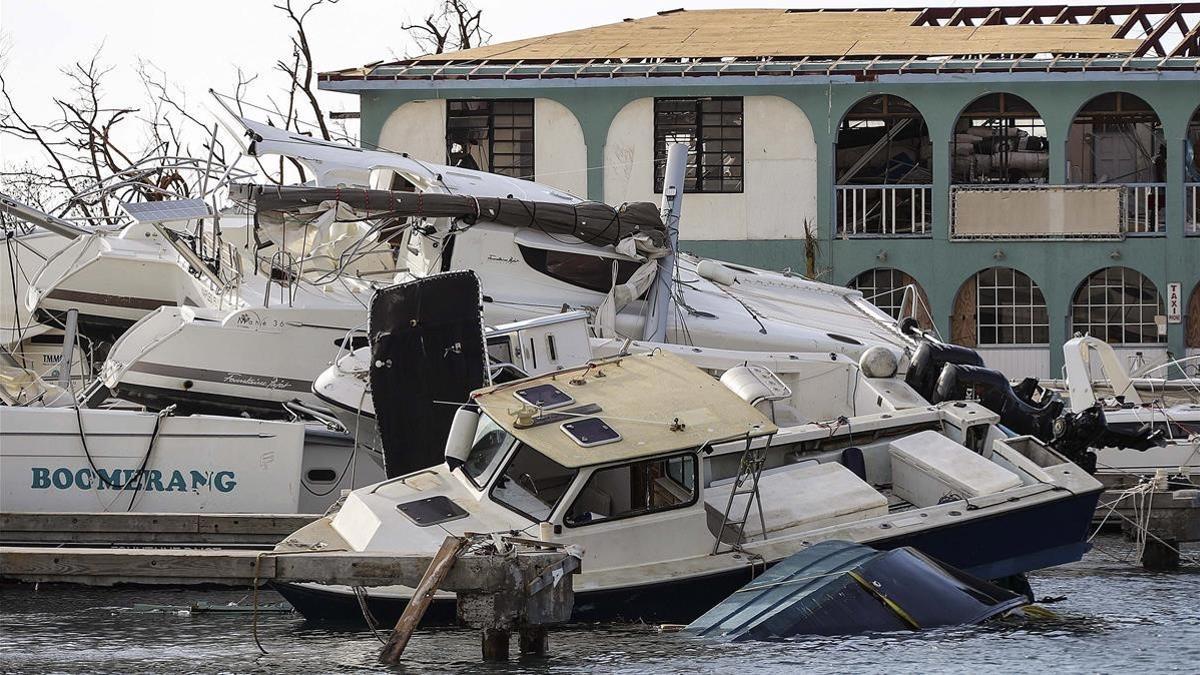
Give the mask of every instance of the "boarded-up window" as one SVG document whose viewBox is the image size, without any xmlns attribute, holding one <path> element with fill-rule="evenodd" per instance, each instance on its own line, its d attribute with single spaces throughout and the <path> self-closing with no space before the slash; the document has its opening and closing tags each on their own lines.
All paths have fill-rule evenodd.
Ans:
<svg viewBox="0 0 1200 675">
<path fill-rule="evenodd" d="M 1187 348 L 1200 348 L 1200 283 L 1197 283 L 1191 294 L 1187 309 L 1187 324 L 1185 340 Z"/>
</svg>

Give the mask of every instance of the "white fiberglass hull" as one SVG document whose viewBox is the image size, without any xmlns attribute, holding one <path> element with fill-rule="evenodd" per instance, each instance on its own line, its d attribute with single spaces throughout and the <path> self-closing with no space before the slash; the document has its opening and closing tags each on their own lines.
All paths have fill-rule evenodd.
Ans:
<svg viewBox="0 0 1200 675">
<path fill-rule="evenodd" d="M 76 409 L 0 407 L 0 512 L 88 512 L 127 511 L 161 513 L 321 513 L 339 497 L 342 490 L 366 485 L 383 477 L 382 471 L 361 456 L 356 463 L 351 445 L 300 424 L 215 416 L 163 417 L 155 434 L 156 413 L 116 410 Z"/>
<path fill-rule="evenodd" d="M 239 414 L 243 412 L 277 417 L 284 414 L 282 403 L 295 400 L 308 404 L 319 403 L 312 393 L 313 382 L 339 352 L 340 345 L 365 319 L 363 308 L 355 303 L 354 308 L 333 306 L 319 309 L 270 308 L 225 313 L 185 308 L 160 308 L 133 327 L 114 344 L 100 377 L 112 393 L 158 409 L 177 402 L 183 410 Z"/>
</svg>

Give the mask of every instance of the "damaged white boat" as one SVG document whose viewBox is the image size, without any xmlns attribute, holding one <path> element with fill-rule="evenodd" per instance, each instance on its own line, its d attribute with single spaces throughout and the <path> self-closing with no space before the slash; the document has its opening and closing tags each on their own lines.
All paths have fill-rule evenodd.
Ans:
<svg viewBox="0 0 1200 675">
<path fill-rule="evenodd" d="M 1139 390 L 1110 344 L 1093 337 L 1084 336 L 1074 338 L 1064 343 L 1063 349 L 1070 409 L 1076 413 L 1083 413 L 1098 406 L 1109 428 L 1132 434 L 1149 429 L 1160 433 L 1161 445 L 1145 448 L 1112 446 L 1096 449 L 1098 474 L 1151 476 L 1160 470 L 1172 475 L 1200 475 L 1200 403 L 1169 403 L 1152 391 Z M 1105 395 L 1098 393 L 1097 381 L 1103 381 L 1109 392 Z M 1191 381 L 1192 394 L 1200 394 L 1200 388 Z"/>
<path fill-rule="evenodd" d="M 129 410 L 0 406 L 0 512 L 92 512 L 321 514 L 347 490 L 383 479 L 382 471 L 341 434 L 325 433 L 321 428 L 298 422 L 266 421 L 235 417 L 185 416 Z"/>
<path fill-rule="evenodd" d="M 323 548 L 431 555 L 447 533 L 520 531 L 531 537 L 583 548 L 583 573 L 575 580 L 576 620 L 693 619 L 742 584 L 751 573 L 819 541 L 841 539 L 886 548 L 908 545 L 984 578 L 1000 578 L 1078 559 L 1087 548 L 1086 536 L 1101 485 L 1084 471 L 1030 437 L 1007 437 L 995 424 L 999 417 L 974 403 L 962 402 L 861 414 L 833 422 L 784 421 L 780 413 L 789 388 L 763 368 L 735 367 L 719 380 L 664 350 L 597 360 L 582 367 L 481 389 L 456 414 L 446 445 L 446 463 L 352 492 L 336 513 L 293 534 L 277 551 Z M 307 619 L 361 622 L 363 613 L 354 589 L 286 583 L 278 588 Z M 381 622 L 397 617 L 412 591 L 407 588 L 372 589 L 364 599 L 368 611 Z M 433 605 L 430 619 L 452 619 L 454 603 L 445 598 Z"/>
</svg>

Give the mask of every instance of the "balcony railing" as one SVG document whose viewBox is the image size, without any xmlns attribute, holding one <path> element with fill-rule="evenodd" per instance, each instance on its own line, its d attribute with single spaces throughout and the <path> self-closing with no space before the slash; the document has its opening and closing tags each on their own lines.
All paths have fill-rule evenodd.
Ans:
<svg viewBox="0 0 1200 675">
<path fill-rule="evenodd" d="M 898 184 L 894 185 L 837 185 L 837 212 L 838 234 L 852 236 L 931 236 L 931 185 Z"/>
<path fill-rule="evenodd" d="M 1185 233 L 1190 236 L 1200 235 L 1200 182 L 1185 184 Z"/>
<path fill-rule="evenodd" d="M 1128 234 L 1164 234 L 1166 229 L 1165 183 L 1125 183 L 1126 192 L 1124 202 L 1124 232 Z"/>
</svg>

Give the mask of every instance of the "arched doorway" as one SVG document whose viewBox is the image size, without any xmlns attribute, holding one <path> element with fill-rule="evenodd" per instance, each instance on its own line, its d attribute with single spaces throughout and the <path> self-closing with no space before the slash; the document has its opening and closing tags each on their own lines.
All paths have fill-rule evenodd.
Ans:
<svg viewBox="0 0 1200 675">
<path fill-rule="evenodd" d="M 866 299 L 897 320 L 908 317 L 915 317 L 922 328 L 928 330 L 934 328 L 926 293 L 919 283 L 910 275 L 896 268 L 881 267 L 867 270 L 858 275 L 847 284 L 848 288 L 859 290 Z"/>
<path fill-rule="evenodd" d="M 930 226 L 931 145 L 928 128 L 919 110 L 908 101 L 898 96 L 883 94 L 862 99 L 845 114 L 839 125 L 836 148 L 835 178 L 837 187 L 837 223 L 839 235 L 928 235 Z"/>
<path fill-rule="evenodd" d="M 1124 223 L 1124 231 L 1136 233 L 1161 233 L 1165 227 L 1165 185 L 1167 169 L 1167 151 L 1159 118 L 1152 106 L 1138 96 L 1122 92 L 1111 92 L 1094 97 L 1083 105 L 1072 122 L 1067 143 L 1067 178 L 1070 183 L 1083 184 L 1126 185 Z"/>
<path fill-rule="evenodd" d="M 1004 93 L 992 93 L 978 98 L 964 109 L 955 125 L 955 133 L 951 143 L 951 182 L 957 184 L 999 184 L 1044 183 L 1048 181 L 1049 149 L 1044 122 L 1037 110 L 1022 97 Z"/>
</svg>

